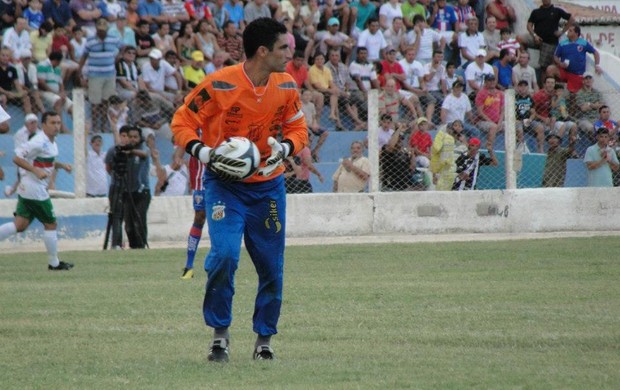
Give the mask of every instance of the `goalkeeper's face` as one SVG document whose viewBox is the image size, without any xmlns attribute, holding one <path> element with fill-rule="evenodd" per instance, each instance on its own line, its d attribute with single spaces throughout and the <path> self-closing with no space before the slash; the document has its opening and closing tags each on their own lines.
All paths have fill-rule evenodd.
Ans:
<svg viewBox="0 0 620 390">
<path fill-rule="evenodd" d="M 273 49 L 266 54 L 265 60 L 270 72 L 284 72 L 287 63 L 292 59 L 292 55 L 291 50 L 288 43 L 287 34 L 280 34 L 278 38 L 274 44 Z"/>
</svg>

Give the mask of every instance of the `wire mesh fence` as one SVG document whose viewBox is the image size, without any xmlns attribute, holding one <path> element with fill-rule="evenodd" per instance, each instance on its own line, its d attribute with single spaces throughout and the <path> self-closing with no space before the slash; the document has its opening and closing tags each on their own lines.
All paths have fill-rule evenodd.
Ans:
<svg viewBox="0 0 620 390">
<path fill-rule="evenodd" d="M 387 191 L 435 191 L 588 186 L 589 171 L 585 159 L 589 147 L 597 143 L 596 130 L 601 127 L 609 128 L 608 153 L 617 155 L 620 149 L 617 143 L 620 96 L 613 88 L 597 88 L 584 79 L 584 88 L 573 95 L 550 79 L 535 92 L 519 86 L 499 91 L 493 78 L 485 79 L 479 93 L 467 94 L 459 81 L 446 91 L 399 91 L 389 77 L 381 82 L 374 65 L 353 61 L 346 66 L 339 52 L 332 51 L 323 58 L 316 57 L 308 70 L 330 72 L 331 80 L 324 91 L 311 82 L 300 89 L 300 99 L 308 123 L 309 147 L 287 161 L 287 189 L 289 193 Z M 171 116 L 195 83 L 190 80 L 191 71 L 177 55 L 154 52 L 154 57 L 140 65 L 133 59 L 135 48 L 127 45 L 116 60 L 113 88 L 103 104 L 96 104 L 100 90 L 92 89 L 93 79 L 70 80 L 71 94 L 65 92 L 62 62 L 54 58 L 31 65 L 27 52 L 13 68 L 17 76 L 13 93 L 0 93 L 1 103 L 12 119 L 0 125 L 0 150 L 5 154 L 0 160 L 4 175 L 5 197 L 13 196 L 20 175 L 11 160 L 16 145 L 41 128 L 42 112 L 53 110 L 59 112 L 62 119 L 60 132 L 56 138 L 60 151 L 59 160 L 73 165 L 73 172 L 57 170 L 51 188 L 54 196 L 107 196 L 111 175 L 106 170 L 106 154 L 121 141 L 118 132 L 124 124 L 140 127 L 145 145 L 149 147 L 150 185 L 152 193 L 159 194 L 174 165 L 170 126 Z M 189 194 L 187 173 L 183 173 L 176 194 Z M 37 83 L 28 83 L 28 71 L 34 68 L 38 72 Z M 146 79 L 163 84 L 155 89 L 144 84 Z M 620 185 L 620 176 L 613 172 L 613 182 Z M 52 90 L 43 90 L 47 84 L 56 85 Z M 155 70 L 152 63 L 157 61 L 161 66 Z M 598 87 L 604 79 L 596 76 Z M 359 74 L 365 75 L 360 84 Z"/>
</svg>

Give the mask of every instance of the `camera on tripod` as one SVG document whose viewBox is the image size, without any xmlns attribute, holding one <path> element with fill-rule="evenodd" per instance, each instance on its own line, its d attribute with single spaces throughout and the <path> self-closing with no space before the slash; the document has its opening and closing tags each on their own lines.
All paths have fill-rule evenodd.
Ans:
<svg viewBox="0 0 620 390">
<path fill-rule="evenodd" d="M 127 164 L 130 150 L 137 149 L 138 145 L 130 144 L 124 145 L 115 145 L 115 152 L 113 158 L 113 171 L 116 175 L 120 176 L 124 176 L 127 172 Z"/>
</svg>

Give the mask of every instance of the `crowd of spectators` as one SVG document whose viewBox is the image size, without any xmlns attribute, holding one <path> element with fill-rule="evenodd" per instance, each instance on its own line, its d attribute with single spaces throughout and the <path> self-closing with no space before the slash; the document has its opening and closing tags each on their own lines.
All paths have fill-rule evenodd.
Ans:
<svg viewBox="0 0 620 390">
<path fill-rule="evenodd" d="M 315 141 L 310 151 L 311 160 L 319 161 L 321 146 L 327 136 L 325 122 L 334 130 L 366 130 L 368 90 L 379 89 L 380 113 L 390 115 L 394 127 L 400 123 L 417 132 L 420 118 L 429 130 L 444 128 L 458 119 L 465 135 L 486 141 L 486 149 L 493 149 L 496 135 L 503 130 L 503 91 L 527 81 L 527 88 L 518 89 L 522 102 L 532 102 L 528 107 L 516 107 L 520 142 L 528 132 L 536 135 L 537 151 L 543 153 L 547 134 L 574 136 L 579 131 L 594 135 L 594 124 L 605 101 L 592 87 L 592 75 L 585 75 L 585 52 L 593 53 L 598 66 L 598 53 L 582 37 L 571 15 L 558 10 L 550 23 L 543 18 L 557 9 L 547 0 L 528 17 L 528 33 L 520 35 L 513 32 L 518 16 L 506 0 L 393 0 L 378 1 L 298 0 L 127 0 L 0 0 L 2 43 L 0 54 L 0 104 L 18 106 L 27 114 L 39 114 L 49 109 L 70 113 L 73 106 L 68 92 L 75 87 L 87 88 L 91 115 L 89 133 L 115 132 L 125 124 L 141 126 L 148 146 L 154 150 L 156 137 L 170 138 L 169 119 L 188 92 L 211 72 L 244 60 L 241 33 L 247 23 L 261 16 L 275 17 L 288 27 L 290 47 L 295 54 L 286 69 L 297 81 L 306 109 L 314 114 L 308 128 Z M 538 72 L 529 64 L 528 46 L 541 49 L 541 66 Z M 566 89 L 555 89 L 555 82 L 566 82 Z M 559 38 L 563 32 L 569 33 L 566 41 Z M 6 124 L 0 126 L 0 132 L 8 132 Z M 325 109 L 328 120 L 321 120 Z M 560 28 L 561 18 L 568 22 Z M 71 130 L 63 124 L 64 133 Z"/>
</svg>

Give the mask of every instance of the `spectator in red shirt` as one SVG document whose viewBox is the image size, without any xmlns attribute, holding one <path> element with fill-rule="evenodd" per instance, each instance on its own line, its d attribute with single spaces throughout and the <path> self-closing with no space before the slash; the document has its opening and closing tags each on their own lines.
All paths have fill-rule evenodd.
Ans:
<svg viewBox="0 0 620 390">
<path fill-rule="evenodd" d="M 420 117 L 416 120 L 417 130 L 413 132 L 411 136 L 409 141 L 409 145 L 411 149 L 414 153 L 416 157 L 426 157 L 430 162 L 430 151 L 432 144 L 432 137 L 428 132 L 429 124 L 428 120 L 424 117 Z"/>
<path fill-rule="evenodd" d="M 396 90 L 407 103 L 415 108 L 411 111 L 414 118 L 422 115 L 422 110 L 420 105 L 420 101 L 417 95 L 420 92 L 414 89 L 414 87 L 407 82 L 407 76 L 401 64 L 396 59 L 396 49 L 390 49 L 385 55 L 385 60 L 378 63 L 377 72 L 379 82 L 381 87 L 383 88 L 387 80 L 392 79 L 395 81 L 396 86 Z M 427 112 L 433 112 L 429 109 Z M 434 111 L 434 103 L 432 108 Z"/>
<path fill-rule="evenodd" d="M 511 28 L 512 23 L 516 22 L 516 13 L 513 7 L 504 0 L 493 0 L 486 5 L 487 16 L 495 16 L 497 23 L 496 29 L 500 30 L 504 28 Z"/>
<path fill-rule="evenodd" d="M 207 20 L 209 25 L 209 32 L 216 34 L 218 33 L 218 30 L 209 7 L 207 2 L 200 0 L 194 0 L 192 1 L 187 1 L 185 4 L 185 8 L 190 18 L 193 22 L 202 20 L 203 19 Z"/>
<path fill-rule="evenodd" d="M 551 116 L 550 114 L 552 98 L 555 93 L 555 86 L 556 82 L 554 77 L 547 76 L 543 88 L 533 94 L 534 106 L 536 113 L 535 120 L 544 125 L 546 131 L 550 130 Z"/>
<path fill-rule="evenodd" d="M 478 125 L 479 130 L 488 132 L 487 142 L 486 147 L 493 150 L 496 134 L 503 130 L 504 112 L 504 93 L 496 88 L 496 80 L 494 75 L 485 75 L 483 87 L 477 92 L 475 100 L 475 104 L 478 109 L 478 114 L 480 118 Z"/>
</svg>

